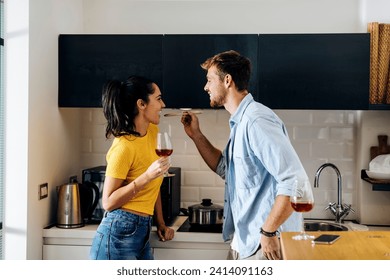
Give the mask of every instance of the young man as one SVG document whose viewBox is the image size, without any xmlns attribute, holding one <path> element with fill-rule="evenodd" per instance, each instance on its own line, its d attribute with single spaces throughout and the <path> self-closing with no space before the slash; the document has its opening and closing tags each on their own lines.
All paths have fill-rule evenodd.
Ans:
<svg viewBox="0 0 390 280">
<path fill-rule="evenodd" d="M 182 118 L 185 132 L 194 142 L 204 160 L 212 170 L 225 179 L 225 194 L 223 236 L 225 241 L 231 240 L 231 248 L 228 259 L 282 259 L 278 234 L 282 231 L 300 231 L 302 224 L 302 215 L 293 211 L 289 199 L 294 184 L 302 184 L 309 179 L 296 153 L 291 144 L 284 124 L 272 110 L 254 100 L 248 89 L 251 70 L 251 64 L 248 58 L 241 56 L 237 51 L 226 51 L 207 59 L 201 66 L 207 73 L 207 82 L 204 89 L 210 96 L 210 104 L 212 108 L 224 107 L 230 114 L 229 126 L 231 130 L 229 140 L 223 152 L 213 146 L 203 134 L 200 129 L 198 118 L 190 112 L 184 112 Z"/>
</svg>

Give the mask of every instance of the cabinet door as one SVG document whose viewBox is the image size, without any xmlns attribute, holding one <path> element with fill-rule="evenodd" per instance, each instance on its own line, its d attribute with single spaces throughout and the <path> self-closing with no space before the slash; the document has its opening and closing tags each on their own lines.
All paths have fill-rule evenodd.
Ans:
<svg viewBox="0 0 390 280">
<path fill-rule="evenodd" d="M 101 107 L 101 98 L 103 85 L 107 80 L 114 79 L 124 81 L 131 75 L 137 75 L 144 76 L 155 81 L 162 89 L 162 41 L 163 35 L 59 35 L 59 107 Z"/>
<path fill-rule="evenodd" d="M 226 260 L 228 253 L 228 249 L 224 250 L 204 249 L 170 249 L 154 248 L 154 256 L 156 260 Z"/>
<path fill-rule="evenodd" d="M 274 109 L 368 109 L 369 97 L 369 78 L 370 42 L 368 33 L 360 34 L 343 34 L 259 34 L 259 53 L 258 57 L 259 79 L 259 101 Z"/>
<path fill-rule="evenodd" d="M 168 108 L 201 108 L 210 109 L 210 100 L 208 94 L 203 90 L 206 82 L 206 74 L 200 66 L 206 59 L 220 52 L 230 50 L 235 50 L 239 52 L 243 55 L 249 57 L 252 62 L 252 74 L 250 84 L 250 91 L 253 95 L 257 95 L 257 54 L 258 34 L 228 34 L 226 35 L 216 34 L 203 35 L 165 35 L 163 43 L 163 61 L 164 85 L 163 100 Z"/>
<path fill-rule="evenodd" d="M 89 254 L 89 253 L 91 246 L 83 246 L 61 245 L 43 245 L 43 260 L 88 260 Z"/>
</svg>

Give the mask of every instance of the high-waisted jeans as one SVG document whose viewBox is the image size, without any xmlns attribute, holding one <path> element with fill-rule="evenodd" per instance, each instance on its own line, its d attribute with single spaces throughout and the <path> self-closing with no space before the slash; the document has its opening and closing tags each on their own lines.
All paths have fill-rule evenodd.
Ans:
<svg viewBox="0 0 390 280">
<path fill-rule="evenodd" d="M 107 213 L 106 213 L 98 228 L 93 240 L 89 258 L 91 259 L 108 260 L 150 260 L 154 259 L 149 240 L 152 221 L 152 217 L 145 217 L 137 215 L 118 209 Z"/>
</svg>

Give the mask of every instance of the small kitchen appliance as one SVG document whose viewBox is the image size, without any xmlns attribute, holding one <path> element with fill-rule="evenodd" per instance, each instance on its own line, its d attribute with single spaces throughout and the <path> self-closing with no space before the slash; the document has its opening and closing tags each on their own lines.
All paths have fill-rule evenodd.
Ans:
<svg viewBox="0 0 390 280">
<path fill-rule="evenodd" d="M 168 173 L 175 176 L 164 177 L 162 184 L 160 188 L 162 204 L 163 217 L 166 225 L 171 225 L 179 214 L 180 212 L 181 188 L 181 168 L 177 167 L 170 167 Z"/>
<path fill-rule="evenodd" d="M 79 186 L 77 182 L 73 183 L 70 183 L 62 185 L 58 187 L 58 194 L 57 217 L 57 227 L 62 228 L 76 228 L 83 227 L 84 223 L 82 218 L 80 200 Z"/>
<path fill-rule="evenodd" d="M 99 192 L 98 196 L 98 201 L 96 206 L 92 212 L 90 217 L 88 221 L 86 222 L 89 224 L 98 224 L 102 220 L 105 210 L 103 209 L 102 202 L 103 183 L 104 184 L 106 166 L 97 166 L 92 168 L 86 169 L 82 171 L 82 180 L 83 184 L 89 182 L 94 183 L 98 188 Z"/>
</svg>

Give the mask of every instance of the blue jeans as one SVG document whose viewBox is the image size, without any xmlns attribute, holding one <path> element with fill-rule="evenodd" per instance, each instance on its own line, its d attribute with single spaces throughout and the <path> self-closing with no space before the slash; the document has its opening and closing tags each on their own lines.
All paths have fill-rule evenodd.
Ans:
<svg viewBox="0 0 390 280">
<path fill-rule="evenodd" d="M 89 258 L 97 260 L 154 260 L 149 240 L 152 221 L 152 217 L 145 217 L 137 215 L 117 209 L 113 211 L 106 213 L 98 228 L 92 243 Z"/>
</svg>

